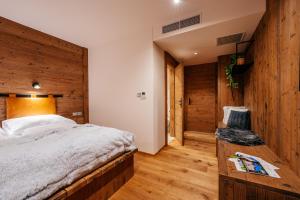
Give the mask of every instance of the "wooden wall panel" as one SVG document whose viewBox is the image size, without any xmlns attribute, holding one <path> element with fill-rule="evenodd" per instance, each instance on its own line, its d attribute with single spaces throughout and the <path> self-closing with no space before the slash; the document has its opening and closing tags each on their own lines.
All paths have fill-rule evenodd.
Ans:
<svg viewBox="0 0 300 200">
<path fill-rule="evenodd" d="M 250 108 L 251 113 L 252 129 L 260 135 L 265 141 L 268 146 L 283 160 L 288 163 L 292 169 L 300 176 L 300 160 L 299 117 L 299 100 L 297 96 L 299 88 L 299 49 L 300 39 L 297 18 L 296 4 L 297 0 L 269 0 L 267 3 L 267 10 L 254 35 L 255 42 L 249 52 L 248 56 L 252 56 L 255 62 L 251 69 L 245 74 L 244 95 L 244 101 L 246 106 Z"/>
<path fill-rule="evenodd" d="M 216 129 L 216 114 L 217 82 L 217 63 L 207 63 L 209 64 L 204 64 L 192 66 L 185 66 L 185 81 L 184 85 L 185 101 L 185 115 L 184 119 L 185 123 L 185 131 L 193 131 L 213 133 Z"/>
<path fill-rule="evenodd" d="M 245 77 L 245 82 L 244 95 L 245 105 L 251 110 L 251 123 L 252 127 L 257 133 L 261 135 L 265 142 L 273 149 L 275 149 L 278 143 L 278 138 L 277 136 L 279 131 L 277 125 L 278 125 L 279 103 L 278 89 L 279 71 L 279 66 L 277 54 L 278 44 L 279 46 L 278 40 L 274 39 L 277 37 L 277 25 L 276 12 L 266 12 L 265 15 L 257 29 L 254 37 L 255 41 L 250 52 L 255 62 L 254 66 L 253 66 Z M 277 10 L 279 5 L 275 3 L 270 3 L 268 9 Z"/>
<path fill-rule="evenodd" d="M 218 127 L 222 127 L 223 113 L 223 107 L 226 106 L 241 106 L 244 104 L 243 93 L 243 77 L 239 75 L 235 77 L 238 81 L 240 84 L 238 89 L 230 89 L 227 85 L 228 81 L 227 81 L 225 73 L 225 69 L 228 64 L 230 64 L 230 55 L 223 55 L 225 56 L 220 56 L 218 59 L 218 102 L 217 100 L 218 108 L 217 113 L 218 123 Z"/>
<path fill-rule="evenodd" d="M 67 117 L 72 118 L 81 123 L 88 122 L 88 78 L 87 74 L 88 66 L 87 56 L 88 52 L 87 49 L 54 37 L 14 22 L 0 16 L 0 67 L 1 71 L 0 76 L 0 93 L 11 93 L 60 94 L 65 96 L 57 99 L 57 113 Z M 5 109 L 5 99 L 0 97 L 0 121 L 4 120 L 6 116 Z M 38 81 L 42 87 L 39 91 L 32 88 L 32 81 Z M 84 116 L 75 117 L 71 116 L 73 112 L 82 112 Z"/>
<path fill-rule="evenodd" d="M 280 61 L 280 68 L 279 72 L 280 76 L 280 88 L 279 92 L 280 100 L 280 112 L 279 129 L 280 133 L 279 146 L 280 149 L 279 154 L 281 158 L 289 163 L 294 170 L 298 170 L 298 175 L 300 175 L 300 166 L 297 165 L 297 162 L 300 158 L 300 152 L 297 152 L 297 148 L 300 143 L 297 139 L 300 131 L 298 131 L 297 108 L 298 99 L 297 94 L 299 90 L 299 53 L 300 55 L 299 46 L 300 32 L 297 32 L 297 25 L 298 19 L 296 13 L 296 0 L 286 0 L 284 1 L 280 1 L 280 18 L 279 31 L 280 39 L 279 37 L 280 45 L 279 53 Z"/>
<path fill-rule="evenodd" d="M 296 159 L 296 166 L 299 167 L 300 165 L 300 161 L 299 157 L 300 147 L 299 142 L 300 144 L 300 90 L 297 95 L 298 96 L 297 107 L 297 115 L 298 123 L 297 134 L 297 138 L 295 139 L 298 143 L 297 148 L 296 146 L 296 151 L 298 154 L 298 159 Z M 300 178 L 300 172 L 299 172 L 300 170 L 297 170 L 298 175 Z"/>
</svg>

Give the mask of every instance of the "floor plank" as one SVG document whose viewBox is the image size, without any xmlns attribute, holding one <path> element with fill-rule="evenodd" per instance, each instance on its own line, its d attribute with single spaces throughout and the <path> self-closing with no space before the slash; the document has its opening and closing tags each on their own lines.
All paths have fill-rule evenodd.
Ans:
<svg viewBox="0 0 300 200">
<path fill-rule="evenodd" d="M 215 137 L 211 137 L 216 135 L 213 133 L 208 133 L 192 131 L 186 131 L 185 130 L 184 135 L 185 140 L 201 141 L 203 142 L 215 144 L 216 142 L 216 141 Z"/>
<path fill-rule="evenodd" d="M 175 141 L 168 146 L 162 149 L 158 154 L 154 156 L 142 153 L 137 153 L 135 157 L 135 174 L 133 178 L 116 193 L 111 198 L 111 200 L 192 200 L 216 200 L 218 197 L 218 177 L 217 172 L 218 168 L 217 160 L 215 154 L 215 144 L 203 142 L 189 141 L 183 146 L 181 146 Z"/>
</svg>

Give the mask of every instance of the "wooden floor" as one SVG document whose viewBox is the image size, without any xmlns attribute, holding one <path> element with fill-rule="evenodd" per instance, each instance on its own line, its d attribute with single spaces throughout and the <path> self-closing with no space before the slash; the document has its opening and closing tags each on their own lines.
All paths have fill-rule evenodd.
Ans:
<svg viewBox="0 0 300 200">
<path fill-rule="evenodd" d="M 190 140 L 202 142 L 215 144 L 216 143 L 215 134 L 216 133 L 208 133 L 192 131 L 185 131 L 184 133 L 184 137 L 186 141 L 190 141 Z"/>
<path fill-rule="evenodd" d="M 141 153 L 136 153 L 135 168 L 135 175 L 131 180 L 116 193 L 112 196 L 111 200 L 162 200 L 166 199 L 175 200 L 210 200 L 217 199 L 218 195 L 218 191 L 217 160 L 215 156 L 215 144 L 213 143 L 200 142 L 192 140 L 185 141 L 186 146 L 179 146 L 176 141 L 161 150 L 157 155 L 153 156 Z"/>
</svg>

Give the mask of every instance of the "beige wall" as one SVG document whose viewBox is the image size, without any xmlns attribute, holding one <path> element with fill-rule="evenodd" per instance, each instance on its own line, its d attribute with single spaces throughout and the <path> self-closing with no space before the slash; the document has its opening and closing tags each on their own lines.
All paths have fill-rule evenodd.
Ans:
<svg viewBox="0 0 300 200">
<path fill-rule="evenodd" d="M 163 73 L 164 67 L 162 51 L 152 43 L 151 30 L 147 31 L 142 34 L 138 34 L 108 43 L 90 51 L 90 77 L 89 81 L 90 89 L 90 118 L 92 123 L 113 127 L 130 131 L 135 133 L 137 145 L 141 151 L 154 154 L 161 148 L 164 143 L 164 103 L 161 102 L 164 100 L 163 81 Z M 142 100 L 137 98 L 136 94 L 143 91 L 146 92 L 146 98 Z"/>
<path fill-rule="evenodd" d="M 153 100 L 152 102 L 153 94 L 152 90 L 153 76 L 153 69 L 151 65 L 151 43 L 148 35 L 138 35 L 135 37 L 125 38 L 121 40 L 105 44 L 100 47 L 90 51 L 90 69 L 89 73 L 90 97 L 90 118 L 92 123 L 128 130 L 136 134 L 136 141 L 142 151 L 151 152 L 153 147 L 150 144 L 153 139 Z M 135 96 L 138 91 L 145 91 L 147 95 L 146 100 L 141 100 Z"/>
<path fill-rule="evenodd" d="M 153 44 L 153 52 L 154 64 L 153 62 L 154 70 L 153 84 L 154 88 L 154 114 L 153 118 L 154 122 L 154 152 L 156 152 L 160 149 L 165 145 L 165 70 L 164 51 L 163 51 L 155 44 Z"/>
</svg>

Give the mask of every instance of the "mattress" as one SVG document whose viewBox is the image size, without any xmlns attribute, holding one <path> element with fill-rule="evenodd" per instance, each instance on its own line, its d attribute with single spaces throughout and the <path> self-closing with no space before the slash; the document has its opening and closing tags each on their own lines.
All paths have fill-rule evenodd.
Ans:
<svg viewBox="0 0 300 200">
<path fill-rule="evenodd" d="M 89 124 L 83 125 L 61 124 L 33 127 L 28 130 L 31 133 L 21 137 L 16 137 L 4 140 L 0 140 L 0 199 L 7 200 L 29 199 L 33 200 L 44 199 L 49 197 L 59 190 L 71 184 L 79 178 L 99 167 L 121 154 L 135 149 L 133 134 L 113 128 L 103 127 Z"/>
</svg>

